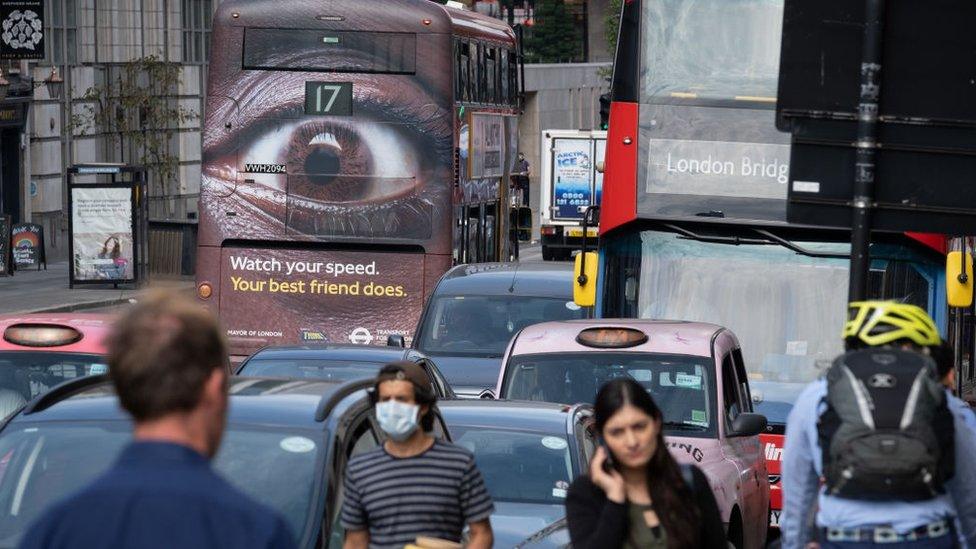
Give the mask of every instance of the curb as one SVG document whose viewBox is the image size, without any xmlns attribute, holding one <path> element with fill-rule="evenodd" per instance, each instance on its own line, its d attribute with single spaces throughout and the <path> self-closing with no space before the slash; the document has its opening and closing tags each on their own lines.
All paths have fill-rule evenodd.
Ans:
<svg viewBox="0 0 976 549">
<path fill-rule="evenodd" d="M 138 294 L 132 296 L 119 298 L 105 299 L 79 303 L 19 311 L 4 314 L 28 314 L 51 313 L 76 312 L 85 310 L 112 306 L 127 303 L 138 296 Z"/>
<path fill-rule="evenodd" d="M 132 291 L 131 294 L 118 297 L 106 298 L 83 302 L 24 310 L 0 313 L 5 316 L 8 315 L 31 314 L 77 312 L 87 310 L 126 304 L 137 300 L 146 292 L 142 291 Z M 192 294 L 195 290 L 194 284 L 184 288 L 172 288 L 178 292 Z"/>
</svg>

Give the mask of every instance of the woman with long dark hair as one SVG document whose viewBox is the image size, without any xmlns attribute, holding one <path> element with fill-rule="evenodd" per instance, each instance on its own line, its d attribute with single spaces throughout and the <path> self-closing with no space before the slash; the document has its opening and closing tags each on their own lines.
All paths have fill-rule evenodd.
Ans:
<svg viewBox="0 0 976 549">
<path fill-rule="evenodd" d="M 596 427 L 605 444 L 598 448 L 590 465 L 589 475 L 576 479 L 569 490 L 566 502 L 568 526 L 573 549 L 601 548 L 650 549 L 726 548 L 727 544 L 716 502 L 704 474 L 695 466 L 680 466 L 669 453 L 662 434 L 662 413 L 647 391 L 633 379 L 618 379 L 605 384 L 597 394 L 595 405 Z"/>
</svg>

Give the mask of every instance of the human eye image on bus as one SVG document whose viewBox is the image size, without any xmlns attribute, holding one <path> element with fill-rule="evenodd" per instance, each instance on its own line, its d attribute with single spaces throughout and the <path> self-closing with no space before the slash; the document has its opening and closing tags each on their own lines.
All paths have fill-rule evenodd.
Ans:
<svg viewBox="0 0 976 549">
<path fill-rule="evenodd" d="M 246 28 L 241 33 L 242 69 L 215 64 L 212 79 L 228 82 L 225 91 L 229 105 L 209 111 L 208 115 L 228 118 L 227 124 L 209 124 L 204 146 L 204 185 L 224 192 L 204 193 L 205 197 L 220 197 L 221 205 L 201 199 L 203 207 L 237 207 L 261 212 L 247 231 L 257 238 L 280 232 L 282 222 L 288 231 L 313 236 L 432 238 L 438 209 L 449 208 L 449 186 L 433 184 L 451 179 L 453 133 L 449 75 L 418 62 L 434 39 L 409 33 L 384 33 Z M 237 220 L 224 218 L 224 222 L 233 226 Z"/>
</svg>

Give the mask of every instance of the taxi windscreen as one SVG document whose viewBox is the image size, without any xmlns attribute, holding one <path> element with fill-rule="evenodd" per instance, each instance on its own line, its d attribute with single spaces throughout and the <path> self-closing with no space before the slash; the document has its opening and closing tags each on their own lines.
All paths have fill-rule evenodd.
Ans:
<svg viewBox="0 0 976 549">
<path fill-rule="evenodd" d="M 104 357 L 98 355 L 54 352 L 46 351 L 0 351 L 0 418 L 5 417 L 19 408 L 31 399 L 65 381 L 84 376 L 107 373 L 108 369 Z"/>
<path fill-rule="evenodd" d="M 33 521 L 52 504 L 83 488 L 108 469 L 131 439 L 131 425 L 126 422 L 116 421 L 98 424 L 80 422 L 64 423 L 48 422 L 5 430 L 0 440 L 0 547 L 14 547 Z M 280 512 L 291 527 L 296 539 L 301 539 L 313 504 L 312 495 L 320 447 L 321 433 L 315 434 L 298 431 L 245 429 L 231 424 L 226 431 L 220 449 L 213 463 L 218 472 L 236 487 L 257 501 Z"/>
<path fill-rule="evenodd" d="M 585 352 L 581 353 L 550 353 L 513 356 L 506 367 L 501 398 L 574 404 L 580 402 L 593 403 L 597 392 L 603 384 L 615 379 L 629 378 L 635 380 L 648 391 L 662 411 L 666 434 L 694 435 L 698 433 L 712 435 L 716 430 L 714 398 L 715 390 L 713 374 L 714 366 L 707 357 L 642 353 Z"/>
</svg>

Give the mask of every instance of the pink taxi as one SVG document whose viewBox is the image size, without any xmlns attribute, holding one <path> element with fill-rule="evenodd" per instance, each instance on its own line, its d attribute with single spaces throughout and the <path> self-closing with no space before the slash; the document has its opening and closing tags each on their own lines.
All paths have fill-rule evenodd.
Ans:
<svg viewBox="0 0 976 549">
<path fill-rule="evenodd" d="M 603 319 L 541 323 L 525 328 L 513 338 L 504 357 L 496 389 L 497 398 L 565 403 L 592 402 L 600 385 L 615 378 L 631 377 L 646 388 L 663 411 L 666 440 L 674 456 L 681 462 L 697 464 L 708 477 L 727 528 L 729 541 L 737 548 L 759 549 L 765 545 L 769 518 L 769 480 L 759 436 L 767 424 L 764 417 L 753 412 L 751 395 L 738 340 L 730 330 L 710 324 L 668 321 Z"/>
<path fill-rule="evenodd" d="M 16 411 L 31 399 L 64 381 L 86 375 L 106 373 L 104 338 L 111 326 L 112 318 L 109 314 L 52 313 L 48 314 L 24 314 L 0 316 L 0 420 Z"/>
</svg>

